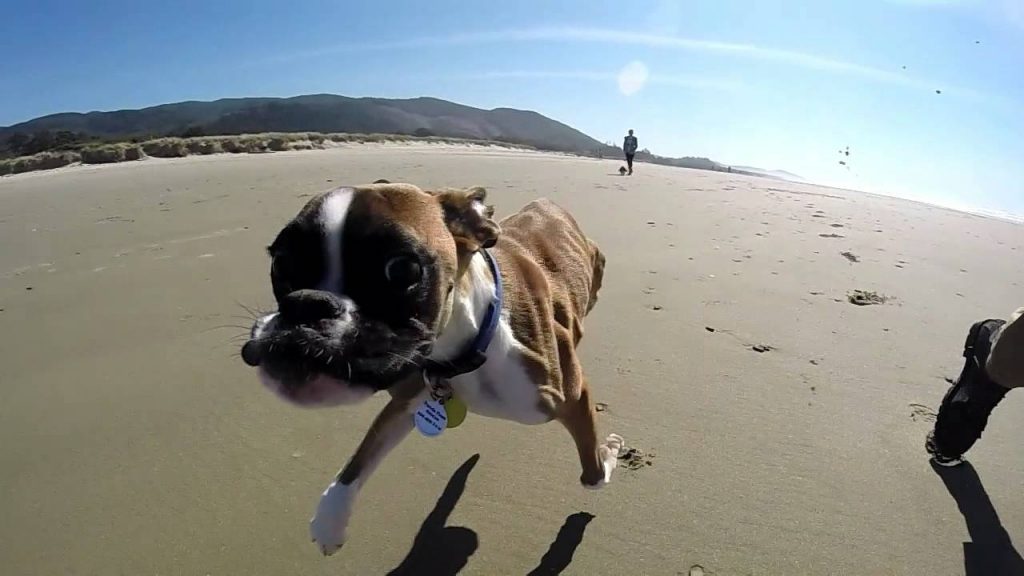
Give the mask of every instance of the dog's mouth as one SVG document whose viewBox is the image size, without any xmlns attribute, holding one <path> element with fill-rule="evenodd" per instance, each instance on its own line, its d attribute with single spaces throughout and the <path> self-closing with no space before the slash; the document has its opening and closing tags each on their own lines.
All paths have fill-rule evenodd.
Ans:
<svg viewBox="0 0 1024 576">
<path fill-rule="evenodd" d="M 331 405 L 356 403 L 381 390 L 387 389 L 417 369 L 432 347 L 433 339 L 429 329 L 416 321 L 397 329 L 378 322 L 362 322 L 340 326 L 338 322 L 327 320 L 312 324 L 290 325 L 282 321 L 277 313 L 257 320 L 250 338 L 241 348 L 241 357 L 246 364 L 258 368 L 262 382 L 287 401 L 302 405 Z"/>
</svg>

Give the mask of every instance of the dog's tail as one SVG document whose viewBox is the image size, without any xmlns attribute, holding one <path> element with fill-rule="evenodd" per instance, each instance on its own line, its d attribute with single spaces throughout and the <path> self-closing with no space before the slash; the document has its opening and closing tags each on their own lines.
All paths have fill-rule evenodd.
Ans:
<svg viewBox="0 0 1024 576">
<path fill-rule="evenodd" d="M 604 255 L 596 243 L 588 238 L 587 241 L 592 262 L 592 276 L 590 286 L 590 293 L 586 312 L 589 314 L 596 304 L 598 299 L 598 292 L 602 286 L 606 259 Z"/>
</svg>

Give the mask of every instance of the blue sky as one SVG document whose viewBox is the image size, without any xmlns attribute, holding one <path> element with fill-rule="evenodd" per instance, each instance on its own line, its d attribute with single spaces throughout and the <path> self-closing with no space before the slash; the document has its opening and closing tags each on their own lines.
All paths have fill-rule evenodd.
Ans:
<svg viewBox="0 0 1024 576">
<path fill-rule="evenodd" d="M 724 163 L 786 169 L 814 180 L 952 205 L 1024 214 L 1024 0 L 877 0 L 812 2 L 710 1 L 564 1 L 471 2 L 450 0 L 354 2 L 274 1 L 91 2 L 7 1 L 0 25 L 0 90 L 0 126 L 49 113 L 130 108 L 188 99 L 329 92 L 357 96 L 408 97 L 430 95 L 485 108 L 504 106 L 536 110 L 603 140 L 619 141 L 627 128 L 635 128 L 642 147 L 659 154 L 707 156 Z M 838 164 L 838 149 L 850 146 L 849 169 Z"/>
</svg>

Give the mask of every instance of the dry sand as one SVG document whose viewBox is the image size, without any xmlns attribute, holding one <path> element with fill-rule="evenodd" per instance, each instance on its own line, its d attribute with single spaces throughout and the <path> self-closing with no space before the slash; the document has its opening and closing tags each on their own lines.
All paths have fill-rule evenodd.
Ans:
<svg viewBox="0 0 1024 576">
<path fill-rule="evenodd" d="M 615 175 L 618 163 L 523 153 L 405 147 L 367 147 L 294 153 L 152 161 L 0 179 L 0 558 L 5 574 L 380 574 L 401 566 L 410 573 L 469 574 L 588 574 L 686 574 L 697 564 L 709 574 L 959 574 L 968 562 L 1009 554 L 1024 535 L 1024 393 L 1009 395 L 971 456 L 975 468 L 949 472 L 950 492 L 921 449 L 933 409 L 959 367 L 963 335 L 975 318 L 1006 315 L 1024 300 L 1024 227 L 904 201 L 735 175 L 641 165 L 631 179 Z M 604 492 L 581 490 L 573 444 L 560 426 L 525 427 L 475 416 L 438 440 L 412 436 L 394 452 L 363 491 L 344 550 L 326 560 L 310 545 L 306 524 L 325 483 L 350 454 L 384 399 L 353 409 L 302 410 L 272 398 L 236 356 L 246 305 L 271 305 L 264 246 L 311 194 L 344 183 L 365 183 L 382 177 L 430 186 L 484 184 L 502 215 L 541 195 L 568 206 L 606 252 L 609 264 L 602 299 L 588 321 L 582 352 L 597 400 L 608 404 L 599 427 L 656 456 L 637 470 L 620 470 Z M 856 288 L 892 297 L 883 305 L 853 306 L 846 298 Z"/>
</svg>

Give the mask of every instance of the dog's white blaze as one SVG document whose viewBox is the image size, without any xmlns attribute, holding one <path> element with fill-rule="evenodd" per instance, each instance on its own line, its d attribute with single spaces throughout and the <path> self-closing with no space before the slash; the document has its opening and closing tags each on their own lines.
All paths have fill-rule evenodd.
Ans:
<svg viewBox="0 0 1024 576">
<path fill-rule="evenodd" d="M 507 319 L 503 314 L 487 353 L 488 361 L 475 372 L 455 377 L 451 381 L 455 394 L 466 403 L 469 410 L 478 414 L 528 424 L 541 424 L 551 420 L 540 408 L 538 387 L 530 378 L 523 363 L 522 346 L 515 338 Z M 458 296 L 453 304 L 452 318 L 435 344 L 433 358 L 450 359 L 459 353 L 475 338 L 495 290 L 486 261 L 481 255 L 475 255 L 468 270 L 472 287 L 470 293 Z"/>
<path fill-rule="evenodd" d="M 279 313 L 275 312 L 261 317 L 256 320 L 251 332 L 251 339 L 259 339 L 267 329 L 271 322 L 276 319 Z"/>
<path fill-rule="evenodd" d="M 345 220 L 355 191 L 350 188 L 341 188 L 330 193 L 321 206 L 320 221 L 325 233 L 325 240 L 326 274 L 321 284 L 320 289 L 340 294 L 342 290 L 342 237 Z"/>
</svg>

